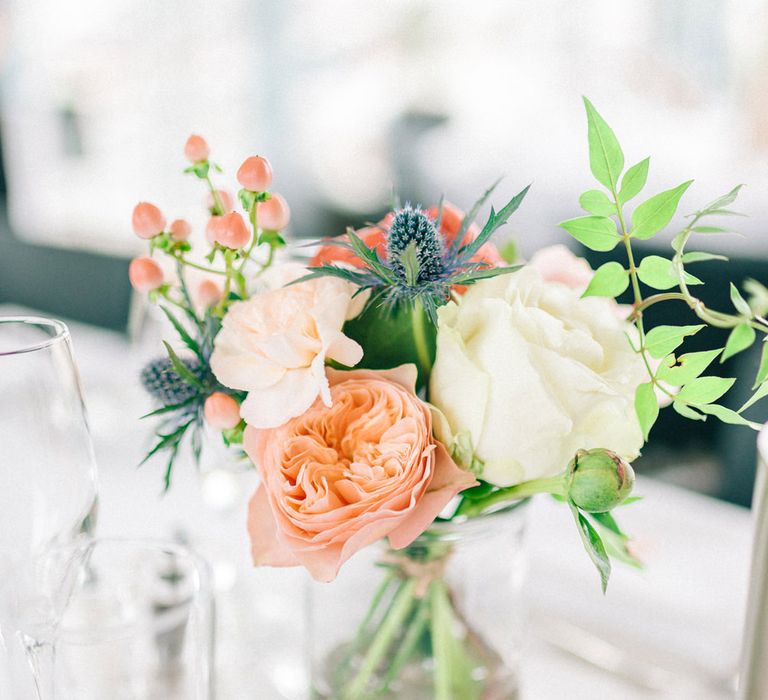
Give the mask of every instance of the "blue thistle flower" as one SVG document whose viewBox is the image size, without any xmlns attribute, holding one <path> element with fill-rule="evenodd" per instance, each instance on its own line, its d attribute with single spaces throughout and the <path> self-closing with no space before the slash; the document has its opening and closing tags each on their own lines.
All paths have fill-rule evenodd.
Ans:
<svg viewBox="0 0 768 700">
<path fill-rule="evenodd" d="M 464 218 L 455 238 L 448 247 L 439 231 L 439 221 L 434 221 L 418 207 L 406 206 L 395 211 L 393 219 L 386 232 L 386 259 L 381 258 L 375 248 L 370 248 L 352 229 L 348 230 L 346 239 L 335 240 L 329 243 L 346 248 L 353 252 L 362 263 L 362 268 L 354 270 L 332 264 L 326 264 L 313 268 L 300 281 L 322 276 L 334 276 L 356 284 L 360 290 L 372 290 L 370 303 L 382 303 L 392 308 L 406 302 L 412 306 L 421 305 L 435 325 L 437 308 L 450 300 L 451 288 L 455 285 L 471 285 L 478 281 L 517 270 L 519 266 L 493 267 L 473 259 L 481 247 L 499 227 L 503 225 L 519 206 L 527 193 L 529 186 L 513 197 L 498 213 L 492 208 L 486 224 L 474 240 L 464 243 L 465 235 L 478 212 L 494 190 L 495 185 L 486 191 Z"/>
<path fill-rule="evenodd" d="M 154 398 L 158 400 L 165 406 L 170 406 L 180 404 L 193 398 L 198 392 L 196 388 L 188 383 L 177 373 L 168 357 L 162 357 L 149 362 L 141 371 L 141 382 L 144 389 Z M 202 381 L 205 375 L 205 370 L 197 358 L 181 358 L 181 360 L 190 371 Z"/>
</svg>

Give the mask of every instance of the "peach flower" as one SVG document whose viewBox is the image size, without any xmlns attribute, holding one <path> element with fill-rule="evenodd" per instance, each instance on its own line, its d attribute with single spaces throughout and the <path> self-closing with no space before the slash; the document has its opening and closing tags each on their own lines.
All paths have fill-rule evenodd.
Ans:
<svg viewBox="0 0 768 700">
<path fill-rule="evenodd" d="M 557 244 L 540 249 L 532 257 L 529 264 L 539 272 L 545 282 L 554 282 L 563 284 L 572 289 L 581 292 L 585 291 L 595 273 L 585 259 L 576 256 L 566 245 Z"/>
<path fill-rule="evenodd" d="M 215 348 L 210 360 L 212 371 L 220 382 L 227 387 L 250 392 L 241 406 L 241 415 L 249 425 L 259 428 L 273 428 L 302 413 L 320 396 L 325 404 L 330 406 L 330 392 L 325 370 L 326 358 L 352 367 L 360 361 L 363 352 L 360 345 L 343 334 L 341 330 L 345 321 L 359 311 L 357 300 L 351 300 L 357 287 L 338 278 L 323 277 L 292 285 L 260 292 L 245 301 L 232 303 L 222 322 L 222 328 L 215 339 Z M 282 284 L 297 279 L 307 270 L 299 265 L 284 265 L 272 270 L 272 278 L 282 277 Z"/>
<path fill-rule="evenodd" d="M 224 210 L 223 214 L 226 214 L 234 209 L 234 200 L 231 194 L 225 190 L 216 190 L 219 201 Z M 213 194 L 209 192 L 206 198 L 206 207 L 212 212 L 215 205 Z"/>
<path fill-rule="evenodd" d="M 187 140 L 184 149 L 185 156 L 189 161 L 194 163 L 207 160 L 209 156 L 210 152 L 209 146 L 204 138 L 196 134 L 191 134 Z"/>
<path fill-rule="evenodd" d="M 259 156 L 251 156 L 244 161 L 238 170 L 236 176 L 239 183 L 244 189 L 256 192 L 262 192 L 267 190 L 271 184 L 272 180 L 272 168 L 270 163 L 266 158 Z"/>
<path fill-rule="evenodd" d="M 228 430 L 237 426 L 240 422 L 239 404 L 234 398 L 227 394 L 222 392 L 215 392 L 206 398 L 204 405 L 204 414 L 206 422 L 214 428 L 218 430 Z"/>
<path fill-rule="evenodd" d="M 381 258 L 386 259 L 386 232 L 394 215 L 390 213 L 376 226 L 365 227 L 356 232 L 369 247 L 376 247 Z M 331 245 L 321 247 L 311 261 L 312 266 L 335 262 L 342 262 L 357 266 L 361 264 L 359 259 L 347 248 Z M 464 216 L 463 212 L 454 205 L 448 202 L 444 202 L 440 230 L 448 246 L 456 238 Z M 485 243 L 471 260 L 478 262 L 483 262 L 491 266 L 496 266 L 504 264 L 503 259 L 496 248 L 492 243 Z M 479 233 L 479 227 L 473 223 L 468 229 L 462 242 L 466 244 L 475 239 Z M 425 211 L 432 219 L 436 219 L 438 212 L 437 207 L 431 207 Z"/>
<path fill-rule="evenodd" d="M 166 224 L 166 218 L 158 207 L 150 203 L 144 202 L 140 202 L 135 207 L 132 214 L 132 226 L 135 234 L 142 239 L 150 239 L 163 232 Z"/>
<path fill-rule="evenodd" d="M 220 217 L 211 217 L 206 228 L 206 236 L 211 243 L 216 242 L 225 247 L 233 249 L 239 249 L 245 247 L 251 240 L 251 232 L 241 215 L 236 212 L 232 212 Z"/>
<path fill-rule="evenodd" d="M 156 261 L 149 257 L 138 257 L 132 260 L 129 266 L 128 273 L 130 282 L 134 289 L 140 292 L 148 292 L 159 288 L 164 283 L 164 274 L 162 269 Z"/>
<path fill-rule="evenodd" d="M 177 219 L 172 221 L 169 228 L 171 237 L 176 241 L 186 241 L 189 237 L 191 233 L 191 228 L 189 223 L 183 219 Z"/>
<path fill-rule="evenodd" d="M 473 475 L 460 469 L 449 456 L 443 445 L 432 438 L 432 419 L 429 407 L 414 394 L 417 372 L 414 365 L 406 365 L 390 370 L 364 370 L 344 372 L 329 369 L 332 403 L 330 409 L 317 400 L 307 411 L 279 428 L 266 430 L 247 427 L 243 446 L 258 469 L 263 480 L 249 503 L 248 527 L 255 564 L 278 566 L 304 565 L 314 579 L 327 582 L 335 578 L 341 566 L 359 550 L 386 536 L 396 550 L 407 546 L 426 529 L 457 493 L 477 483 Z"/>
<path fill-rule="evenodd" d="M 288 224 L 290 220 L 290 209 L 285 199 L 277 193 L 272 193 L 270 200 L 257 203 L 257 219 L 259 227 L 265 230 L 280 231 L 284 229 Z"/>
</svg>

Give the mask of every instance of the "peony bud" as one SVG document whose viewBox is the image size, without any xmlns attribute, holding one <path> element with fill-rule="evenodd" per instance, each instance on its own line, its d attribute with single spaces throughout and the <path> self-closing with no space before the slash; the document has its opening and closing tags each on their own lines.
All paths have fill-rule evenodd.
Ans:
<svg viewBox="0 0 768 700">
<path fill-rule="evenodd" d="M 162 269 L 156 261 L 149 257 L 137 257 L 131 261 L 128 272 L 131 285 L 139 292 L 147 292 L 152 291 L 160 287 L 164 281 L 164 274 Z"/>
<path fill-rule="evenodd" d="M 150 203 L 145 202 L 141 202 L 135 206 L 132 216 L 132 224 L 135 234 L 142 239 L 150 239 L 163 232 L 166 224 L 166 220 L 159 208 Z"/>
<path fill-rule="evenodd" d="M 224 190 L 217 190 L 217 193 L 219 201 L 224 210 L 221 214 L 225 214 L 233 210 L 234 206 L 234 201 L 232 195 L 228 192 Z M 206 206 L 212 213 L 216 204 L 212 193 L 208 193 L 206 200 Z"/>
<path fill-rule="evenodd" d="M 204 405 L 204 415 L 207 423 L 217 430 L 228 430 L 237 426 L 240 422 L 240 407 L 238 402 L 230 396 L 222 392 L 215 392 L 206 399 Z"/>
<path fill-rule="evenodd" d="M 213 224 L 211 232 L 214 241 L 225 247 L 233 249 L 239 249 L 244 247 L 251 241 L 251 233 L 242 216 L 236 212 L 231 212 L 221 217 L 213 217 L 209 223 L 209 227 Z M 208 235 L 208 227 L 205 234 Z"/>
<path fill-rule="evenodd" d="M 186 241 L 189 237 L 191 233 L 191 228 L 189 223 L 183 219 L 177 219 L 172 221 L 169 228 L 171 236 L 174 240 L 179 242 Z"/>
<path fill-rule="evenodd" d="M 271 184 L 272 180 L 272 169 L 271 165 L 267 159 L 260 156 L 253 156 L 246 159 L 238 169 L 236 177 L 241 186 L 245 189 L 254 192 L 262 192 L 267 190 Z"/>
<path fill-rule="evenodd" d="M 290 220 L 290 210 L 288 205 L 284 198 L 280 195 L 275 193 L 266 201 L 257 203 L 257 215 L 258 225 L 263 229 L 268 230 L 279 231 L 285 228 L 288 224 Z"/>
<path fill-rule="evenodd" d="M 580 450 L 569 467 L 568 488 L 568 495 L 575 505 L 587 512 L 606 512 L 617 506 L 625 500 L 634 487 L 635 475 L 631 466 L 616 454 L 606 449 L 599 448 L 590 450 Z"/>
<path fill-rule="evenodd" d="M 195 295 L 196 302 L 203 308 L 210 308 L 219 302 L 223 295 L 223 288 L 213 280 L 207 279 L 201 282 L 197 287 Z"/>
<path fill-rule="evenodd" d="M 187 140 L 184 149 L 184 155 L 190 162 L 194 163 L 208 160 L 210 152 L 209 146 L 204 138 L 196 134 L 192 134 Z"/>
</svg>

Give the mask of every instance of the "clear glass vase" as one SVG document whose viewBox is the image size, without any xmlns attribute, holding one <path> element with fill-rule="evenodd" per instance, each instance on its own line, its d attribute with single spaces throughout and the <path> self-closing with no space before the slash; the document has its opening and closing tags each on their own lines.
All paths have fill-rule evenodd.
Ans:
<svg viewBox="0 0 768 700">
<path fill-rule="evenodd" d="M 522 616 L 520 598 L 524 569 L 523 541 L 526 504 L 522 502 L 492 514 L 462 522 L 437 522 L 405 550 L 395 551 L 382 544 L 361 552 L 346 564 L 333 584 L 311 584 L 308 606 L 312 697 L 316 699 L 355 700 L 403 698 L 410 700 L 513 700 L 518 697 L 518 670 L 521 642 Z"/>
</svg>

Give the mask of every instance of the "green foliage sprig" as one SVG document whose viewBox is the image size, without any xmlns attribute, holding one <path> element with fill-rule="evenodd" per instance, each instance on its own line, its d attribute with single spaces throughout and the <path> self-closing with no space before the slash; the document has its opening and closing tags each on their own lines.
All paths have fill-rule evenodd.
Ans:
<svg viewBox="0 0 768 700">
<path fill-rule="evenodd" d="M 685 249 L 692 236 L 727 232 L 724 227 L 709 223 L 712 218 L 738 215 L 729 208 L 737 198 L 741 185 L 688 216 L 688 225 L 672 240 L 672 257 L 648 255 L 638 261 L 633 242 L 653 238 L 666 228 L 675 214 L 681 199 L 693 181 L 689 180 L 653 196 L 634 207 L 628 222 L 624 211 L 625 205 L 641 193 L 646 185 L 650 159 L 645 158 L 625 171 L 623 151 L 613 131 L 588 99 L 584 98 L 587 116 L 590 167 L 595 179 L 605 188 L 590 190 L 581 195 L 579 203 L 588 214 L 559 224 L 573 237 L 591 250 L 607 253 L 622 244 L 626 253 L 626 265 L 612 260 L 599 267 L 583 296 L 616 297 L 631 287 L 634 300 L 630 317 L 637 331 L 637 340 L 629 340 L 642 358 L 648 374 L 648 381 L 638 387 L 635 399 L 636 412 L 646 441 L 659 413 L 658 393 L 668 396 L 675 411 L 689 419 L 704 420 L 711 415 L 725 422 L 759 429 L 759 425 L 744 417 L 743 412 L 768 393 L 768 344 L 764 343 L 752 397 L 737 411 L 718 403 L 737 379 L 703 374 L 719 355 L 721 362 L 749 348 L 757 339 L 757 333 L 768 334 L 768 321 L 761 315 L 765 309 L 747 301 L 732 283 L 729 290 L 735 312 L 723 312 L 710 309 L 691 292 L 691 287 L 703 284 L 700 279 L 687 271 L 687 265 L 710 260 L 725 260 L 724 256 L 699 251 L 689 252 Z M 643 315 L 651 306 L 668 301 L 684 302 L 701 323 L 681 326 L 658 326 L 646 332 Z M 725 347 L 701 352 L 683 353 L 680 349 L 686 339 L 707 326 L 731 330 Z M 752 297 L 760 297 L 762 286 L 752 281 Z M 644 286 L 658 292 L 649 296 L 643 295 Z"/>
</svg>

